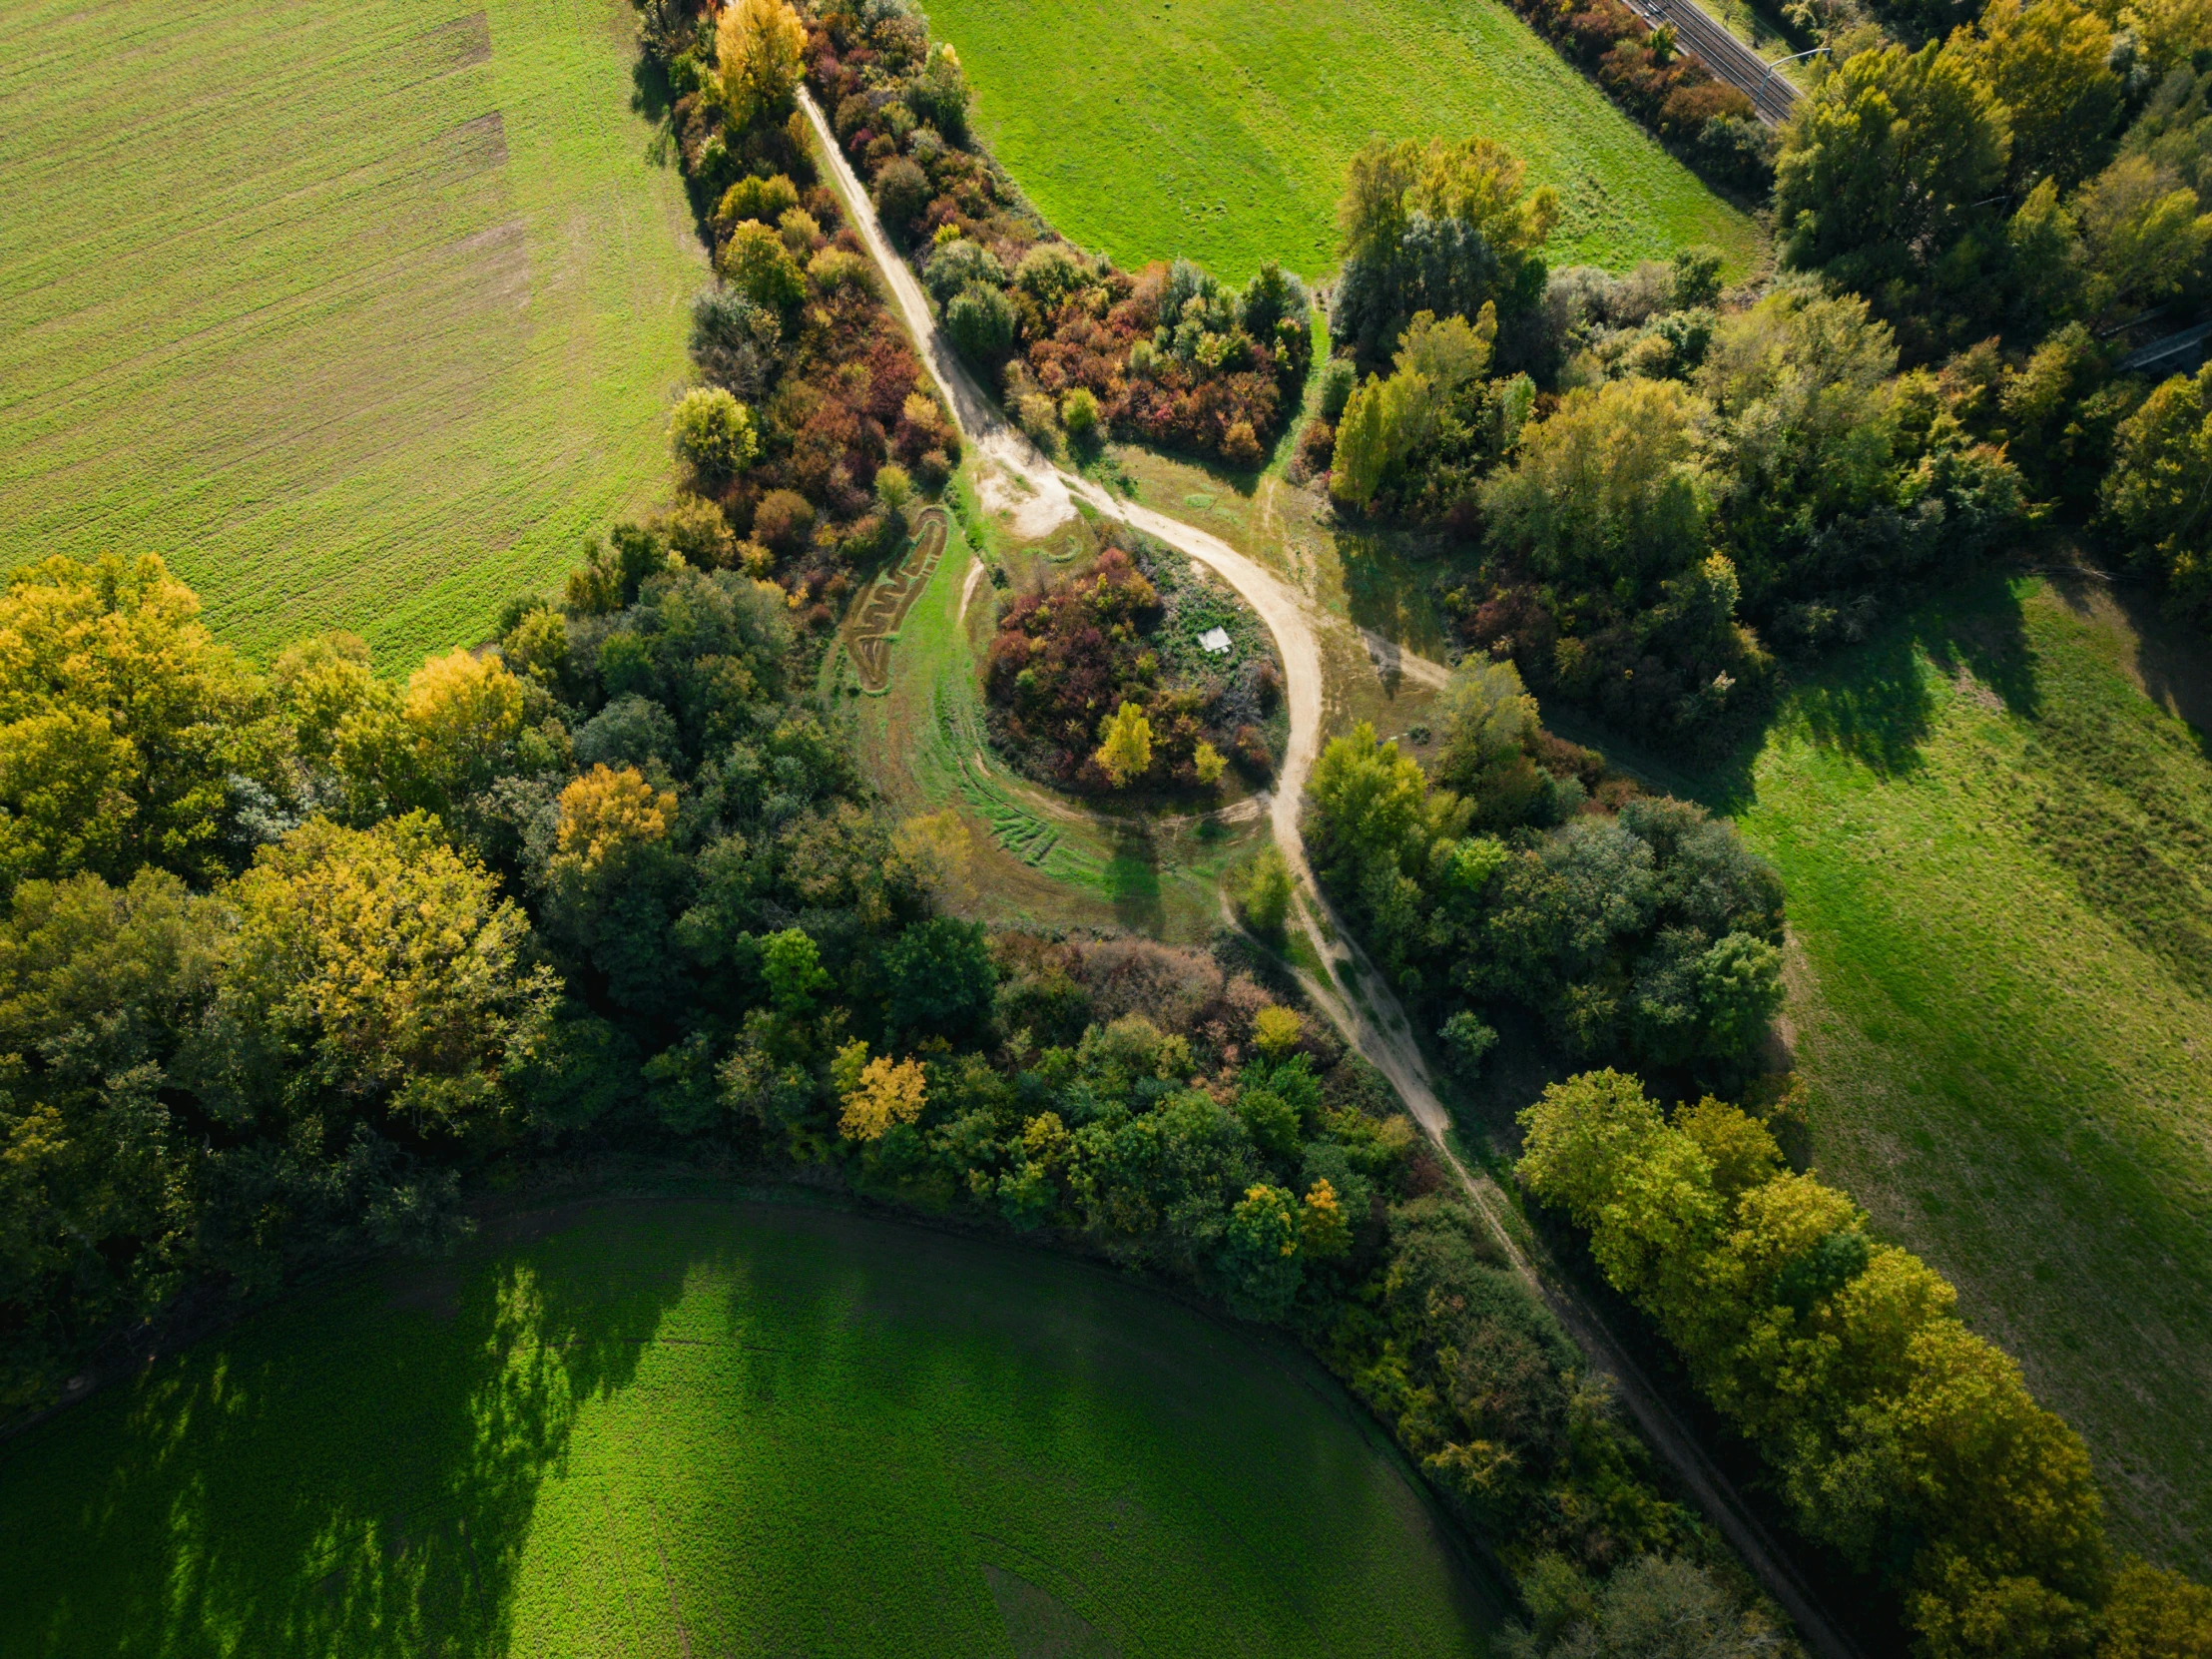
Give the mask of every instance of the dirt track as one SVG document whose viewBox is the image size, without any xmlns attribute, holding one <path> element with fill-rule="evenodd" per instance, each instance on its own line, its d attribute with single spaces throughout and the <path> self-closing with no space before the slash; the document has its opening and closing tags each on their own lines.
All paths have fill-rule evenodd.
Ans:
<svg viewBox="0 0 2212 1659">
<path fill-rule="evenodd" d="M 1723 1473 L 1681 1423 L 1598 1316 L 1531 1260 L 1506 1224 L 1510 1203 L 1483 1171 L 1467 1169 L 1445 1143 L 1451 1124 L 1402 1006 L 1311 876 L 1299 821 L 1305 783 L 1320 749 L 1324 682 L 1319 628 L 1345 625 L 1316 617 L 1305 596 L 1222 540 L 1063 473 L 998 411 L 941 335 L 914 275 L 889 247 L 868 200 L 812 96 L 803 89 L 799 97 L 848 212 L 884 276 L 911 335 L 969 442 L 1008 475 L 985 499 L 1012 512 L 1018 534 L 1040 536 L 1075 513 L 1076 497 L 1216 570 L 1258 613 L 1276 638 L 1286 671 L 1291 731 L 1269 812 L 1276 839 L 1299 881 L 1299 921 L 1332 978 L 1299 972 L 1306 990 L 1367 1059 L 1382 1072 L 1453 1172 L 1516 1270 L 1550 1305 L 1597 1368 L 1609 1374 L 1639 1429 L 1823 1659 L 1859 1659 Z M 1393 651 L 1392 665 L 1408 677 L 1439 686 L 1450 676 L 1443 666 Z"/>
</svg>

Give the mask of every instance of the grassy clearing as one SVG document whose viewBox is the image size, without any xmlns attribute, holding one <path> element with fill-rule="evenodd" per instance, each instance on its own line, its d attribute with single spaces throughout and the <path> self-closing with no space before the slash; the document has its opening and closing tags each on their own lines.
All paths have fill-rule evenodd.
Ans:
<svg viewBox="0 0 2212 1659">
<path fill-rule="evenodd" d="M 880 698 L 861 695 L 840 650 L 826 664 L 824 684 L 852 710 L 863 766 L 901 814 L 926 814 L 953 807 L 967 820 L 976 850 L 979 915 L 1004 924 L 1122 928 L 1178 942 L 1204 940 L 1221 922 L 1221 880 L 1265 832 L 1265 821 L 1250 801 L 1234 808 L 1241 816 L 1097 813 L 1017 777 L 989 749 L 975 667 L 994 625 L 997 593 L 986 574 L 974 576 L 977 557 L 956 527 L 935 573 L 910 608 L 890 650 L 890 690 Z M 1089 556 L 1089 530 L 1078 520 L 1041 545 L 993 552 L 1012 569 L 1045 581 L 1076 568 Z"/>
<path fill-rule="evenodd" d="M 1722 248 L 1732 275 L 1744 275 L 1762 256 L 1753 220 L 1717 198 L 1497 0 L 1362 0 L 1327 8 L 1284 7 L 1257 0 L 1150 0 L 1138 7 L 1097 0 L 933 0 L 932 27 L 959 50 L 976 92 L 978 126 L 1013 176 L 1060 232 L 1129 266 L 1182 254 L 1239 282 L 1270 258 L 1316 277 L 1336 267 L 1334 213 L 1349 158 L 1375 132 L 1393 138 L 1488 136 L 1512 146 L 1528 162 L 1532 179 L 1558 188 L 1566 212 L 1550 249 L 1553 264 L 1594 263 L 1617 269 L 1699 242 Z"/>
<path fill-rule="evenodd" d="M 666 491 L 665 409 L 686 375 L 683 307 L 705 273 L 677 178 L 647 165 L 648 124 L 630 114 L 630 8 L 619 0 L 370 1 L 342 8 L 277 8 L 230 0 L 160 7 L 0 0 L 11 49 L 0 73 L 0 566 L 53 552 L 158 551 L 200 592 L 221 635 L 261 657 L 300 632 L 336 626 L 363 634 L 393 669 L 427 649 L 482 638 L 504 597 L 549 583 L 572 559 L 578 539 Z"/>
<path fill-rule="evenodd" d="M 829 1212 L 772 1205 L 668 1199 L 580 1207 L 528 1221 L 450 1265 L 370 1273 L 164 1364 L 10 1446 L 0 1472 L 0 1653 L 690 1654 L 1460 1654 L 1480 1650 L 1487 1610 L 1388 1446 L 1301 1355 L 1229 1330 L 1118 1278 L 1053 1257 Z"/>
<path fill-rule="evenodd" d="M 1799 1068 L 1814 1092 L 1810 1150 L 1818 1168 L 1959 1286 L 1964 1316 L 2020 1359 L 2037 1393 L 2089 1439 L 2123 1541 L 2200 1575 L 2212 1570 L 2212 742 L 2159 705 L 2192 709 L 2207 729 L 2208 654 L 2145 639 L 2100 589 L 2072 596 L 2023 578 L 1928 606 L 1803 689 L 1741 783 L 1718 797 L 1787 878 L 1795 948 L 1787 1018 Z"/>
</svg>

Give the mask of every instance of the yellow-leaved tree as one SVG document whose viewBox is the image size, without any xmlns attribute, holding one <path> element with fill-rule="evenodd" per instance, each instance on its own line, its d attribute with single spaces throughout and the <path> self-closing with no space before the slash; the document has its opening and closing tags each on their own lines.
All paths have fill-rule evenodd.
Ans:
<svg viewBox="0 0 2212 1659">
<path fill-rule="evenodd" d="M 760 117 L 779 114 L 790 103 L 802 75 L 806 36 L 805 26 L 788 0 L 738 0 L 725 9 L 717 28 L 717 50 L 723 102 L 740 131 Z"/>
<path fill-rule="evenodd" d="M 24 878 L 64 876 L 87 869 L 121 882 L 148 862 L 200 881 L 220 875 L 238 780 L 279 794 L 289 743 L 262 682 L 200 623 L 198 598 L 169 575 L 161 559 L 106 557 L 88 563 L 58 556 L 14 572 L 0 596 L 0 894 Z"/>
<path fill-rule="evenodd" d="M 677 803 L 673 793 L 654 790 L 636 768 L 612 769 L 601 763 L 566 786 L 559 797 L 554 872 L 594 873 L 637 850 L 664 841 L 673 823 Z"/>
<path fill-rule="evenodd" d="M 420 774 L 435 796 L 449 803 L 488 784 L 501 755 L 524 725 L 522 687 L 496 655 L 476 656 L 463 649 L 427 659 L 408 681 L 402 712 L 413 737 Z"/>
<path fill-rule="evenodd" d="M 312 819 L 258 854 L 255 864 L 223 892 L 239 917 L 228 944 L 199 1091 L 223 1114 L 249 1120 L 270 1111 L 305 1117 L 326 1098 L 405 1115 L 419 1128 L 458 1132 L 496 1112 L 501 1081 L 535 1052 L 560 986 L 550 967 L 526 965 L 530 923 L 518 905 L 499 896 L 497 877 L 441 840 L 433 820 L 414 815 L 357 830 Z"/>
<path fill-rule="evenodd" d="M 1253 1040 L 1264 1056 L 1272 1062 L 1284 1060 L 1297 1047 L 1304 1026 L 1299 1014 L 1291 1008 L 1272 1004 L 1258 1010 L 1253 1019 Z"/>
<path fill-rule="evenodd" d="M 866 1143 L 880 1139 L 893 1125 L 911 1124 L 919 1118 L 927 1100 L 923 1067 L 913 1059 L 894 1061 L 889 1056 L 878 1056 L 861 1067 L 851 1087 L 843 1093 L 839 1129 L 845 1138 Z"/>
<path fill-rule="evenodd" d="M 1101 745 L 1094 757 L 1114 788 L 1123 788 L 1150 768 L 1152 756 L 1152 733 L 1150 723 L 1141 708 L 1133 702 L 1124 702 L 1101 728 Z"/>
</svg>

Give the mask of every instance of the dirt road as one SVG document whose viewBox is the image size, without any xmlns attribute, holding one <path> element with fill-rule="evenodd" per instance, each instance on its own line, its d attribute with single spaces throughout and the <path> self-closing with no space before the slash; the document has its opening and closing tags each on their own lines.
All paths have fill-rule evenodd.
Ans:
<svg viewBox="0 0 2212 1659">
<path fill-rule="evenodd" d="M 1331 977 L 1300 971 L 1304 987 L 1360 1052 L 1382 1072 L 1453 1172 L 1516 1270 L 1553 1308 L 1596 1368 L 1611 1374 L 1623 1403 L 1645 1436 L 1823 1659 L 1858 1659 L 1736 1492 L 1602 1323 L 1532 1261 L 1507 1224 L 1509 1203 L 1485 1172 L 1466 1168 L 1445 1144 L 1451 1125 L 1404 1009 L 1315 882 L 1305 852 L 1299 818 L 1304 788 L 1318 754 L 1323 714 L 1321 629 L 1347 626 L 1316 614 L 1305 595 L 1222 540 L 1062 472 L 999 412 L 940 334 L 915 276 L 888 245 L 867 198 L 811 95 L 802 89 L 802 103 L 846 210 L 890 285 L 891 293 L 927 365 L 970 443 L 1006 474 L 987 488 L 986 501 L 1012 512 L 1017 534 L 1037 537 L 1075 514 L 1075 499 L 1173 547 L 1217 572 L 1257 611 L 1274 636 L 1285 665 L 1291 731 L 1269 810 L 1275 837 L 1298 880 L 1298 919 Z M 1369 637 L 1370 654 L 1384 649 L 1395 671 L 1435 686 L 1449 679 L 1449 670 Z"/>
</svg>

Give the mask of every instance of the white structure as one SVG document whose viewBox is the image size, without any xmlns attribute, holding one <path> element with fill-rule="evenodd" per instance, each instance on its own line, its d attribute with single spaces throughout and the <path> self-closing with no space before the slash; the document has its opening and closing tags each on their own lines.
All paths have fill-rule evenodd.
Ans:
<svg viewBox="0 0 2212 1659">
<path fill-rule="evenodd" d="M 1216 627 L 1201 635 L 1198 642 L 1208 653 L 1218 655 L 1228 653 L 1232 648 L 1232 640 L 1224 628 Z"/>
</svg>

